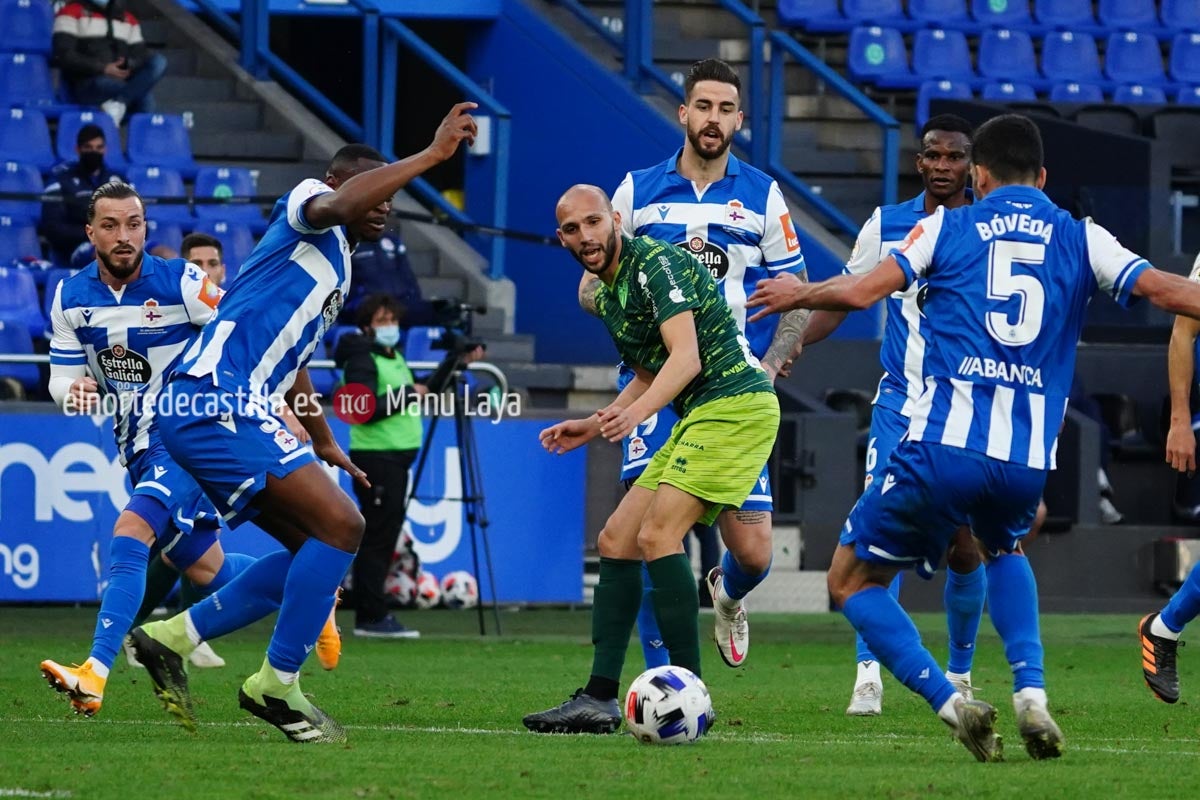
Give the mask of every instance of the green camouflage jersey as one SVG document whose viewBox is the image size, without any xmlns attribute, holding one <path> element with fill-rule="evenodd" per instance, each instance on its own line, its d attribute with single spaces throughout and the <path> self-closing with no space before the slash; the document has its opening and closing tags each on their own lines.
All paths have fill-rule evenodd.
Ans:
<svg viewBox="0 0 1200 800">
<path fill-rule="evenodd" d="M 691 255 L 669 243 L 643 236 L 631 239 L 624 237 L 616 277 L 611 287 L 601 284 L 596 293 L 596 311 L 607 327 L 624 362 L 657 374 L 669 356 L 659 326 L 674 316 L 690 309 L 694 316 L 702 371 L 678 394 L 673 404 L 681 416 L 711 399 L 757 392 L 773 392 L 773 386 L 738 329 L 723 295 L 708 270 Z"/>
</svg>

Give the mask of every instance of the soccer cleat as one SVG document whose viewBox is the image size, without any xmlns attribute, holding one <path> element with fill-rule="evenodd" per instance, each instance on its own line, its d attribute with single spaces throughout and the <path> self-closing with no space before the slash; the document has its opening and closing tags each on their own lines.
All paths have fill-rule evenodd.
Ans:
<svg viewBox="0 0 1200 800">
<path fill-rule="evenodd" d="M 852 696 L 852 700 L 845 713 L 849 716 L 879 716 L 881 712 L 882 686 L 874 682 L 865 682 L 855 686 Z"/>
<path fill-rule="evenodd" d="M 322 667 L 328 671 L 335 669 L 338 665 L 341 653 L 341 633 L 336 622 L 336 610 L 341 604 L 342 588 L 338 587 L 333 607 L 316 643 L 315 647 L 318 660 Z"/>
<path fill-rule="evenodd" d="M 727 608 L 720 602 L 718 593 L 723 576 L 723 570 L 718 566 L 709 571 L 706 581 L 714 601 L 714 637 L 721 657 L 728 666 L 735 668 L 742 666 L 747 658 L 750 641 L 749 636 L 749 628 L 744 601 L 739 601 L 737 608 L 732 610 Z"/>
<path fill-rule="evenodd" d="M 225 667 L 226 661 L 216 653 L 207 642 L 200 642 L 188 657 L 188 661 L 194 666 L 200 668 L 214 668 Z"/>
<path fill-rule="evenodd" d="M 1046 709 L 1037 707 L 1030 707 L 1017 714 L 1017 723 L 1018 729 L 1025 743 L 1026 749 L 1032 759 L 1041 760 L 1061 757 L 1063 747 L 1063 736 L 1061 730 L 1051 717 Z"/>
<path fill-rule="evenodd" d="M 45 660 L 40 663 L 41 672 L 53 689 L 68 696 L 75 713 L 90 717 L 98 713 L 101 707 L 106 679 L 96 675 L 89 661 L 81 666 L 66 667 L 51 660 Z"/>
<path fill-rule="evenodd" d="M 1159 699 L 1167 703 L 1174 703 L 1179 700 L 1180 692 L 1177 668 L 1177 656 L 1178 642 L 1152 633 L 1150 627 L 1157 614 L 1149 614 L 1142 619 L 1139 625 L 1139 632 L 1142 650 L 1143 675 L 1147 685 Z"/>
<path fill-rule="evenodd" d="M 1002 738 L 994 732 L 994 726 L 997 714 L 992 706 L 982 701 L 966 700 L 954 704 L 958 722 L 955 728 L 955 736 L 980 762 L 1003 762 Z"/>
<path fill-rule="evenodd" d="M 122 649 L 126 658 L 127 662 L 130 667 L 141 669 L 142 665 L 138 660 L 133 645 L 132 638 L 127 634 L 122 643 Z"/>
<path fill-rule="evenodd" d="M 970 684 L 967 680 L 958 678 L 950 678 L 948 674 L 947 677 L 957 692 L 961 694 L 965 700 L 969 701 L 975 699 L 975 695 L 976 687 Z"/>
<path fill-rule="evenodd" d="M 247 678 L 239 692 L 239 704 L 243 709 L 276 727 L 292 741 L 300 743 L 341 743 L 347 741 L 345 731 L 340 725 L 307 699 L 300 689 L 298 681 L 289 685 L 281 682 L 273 676 L 261 671 Z"/>
<path fill-rule="evenodd" d="M 613 734 L 621 724 L 621 713 L 616 699 L 600 700 L 584 693 L 583 689 L 578 689 L 568 700 L 556 707 L 540 712 L 527 715 L 523 719 L 523 723 L 527 729 L 536 733 L 551 733 L 574 734 L 586 733 L 597 734 Z"/>
<path fill-rule="evenodd" d="M 136 656 L 149 673 L 156 695 L 167 712 L 176 718 L 183 727 L 194 732 L 196 725 L 189 692 L 185 658 L 152 636 L 148 628 L 164 624 L 160 622 L 137 628 L 130 634 Z"/>
</svg>

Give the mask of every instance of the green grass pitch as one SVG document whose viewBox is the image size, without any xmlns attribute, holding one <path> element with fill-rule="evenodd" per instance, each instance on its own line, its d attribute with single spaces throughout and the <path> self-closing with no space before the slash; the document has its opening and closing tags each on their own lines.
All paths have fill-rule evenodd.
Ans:
<svg viewBox="0 0 1200 800">
<path fill-rule="evenodd" d="M 592 798 L 678 797 L 815 798 L 1173 798 L 1193 795 L 1200 761 L 1200 715 L 1189 704 L 1200 682 L 1182 649 L 1183 701 L 1172 707 L 1156 701 L 1142 682 L 1134 616 L 1051 616 L 1043 619 L 1051 709 L 1065 732 L 1066 753 L 1058 762 L 1032 762 L 1025 753 L 1013 724 L 1010 674 L 994 633 L 985 619 L 974 674 L 982 698 L 997 705 L 1007 762 L 979 765 L 917 697 L 886 677 L 883 717 L 844 717 L 854 675 L 852 633 L 840 615 L 755 615 L 751 606 L 752 653 L 745 669 L 726 669 L 710 643 L 705 649 L 705 674 L 719 717 L 711 734 L 692 747 L 644 747 L 625 735 L 601 737 L 540 736 L 523 731 L 521 715 L 556 704 L 584 682 L 590 665 L 589 616 L 587 611 L 533 610 L 504 612 L 505 636 L 479 638 L 473 612 L 410 612 L 403 621 L 423 631 L 419 641 L 345 640 L 340 668 L 325 674 L 312 658 L 301 679 L 306 692 L 349 730 L 345 746 L 298 746 L 237 708 L 239 682 L 260 664 L 270 628 L 266 622 L 213 643 L 229 666 L 191 672 L 199 728 L 193 736 L 170 722 L 153 697 L 146 675 L 119 662 L 110 678 L 102 713 L 92 720 L 72 716 L 65 698 L 48 689 L 38 673 L 39 660 L 83 661 L 95 618 L 94 608 L 0 609 L 0 795 L 87 798 Z M 938 615 L 922 615 L 917 622 L 938 659 L 945 657 L 944 621 Z M 627 662 L 625 685 L 641 670 L 641 656 L 635 642 Z M 709 631 L 711 616 L 701 617 L 702 634 Z"/>
</svg>

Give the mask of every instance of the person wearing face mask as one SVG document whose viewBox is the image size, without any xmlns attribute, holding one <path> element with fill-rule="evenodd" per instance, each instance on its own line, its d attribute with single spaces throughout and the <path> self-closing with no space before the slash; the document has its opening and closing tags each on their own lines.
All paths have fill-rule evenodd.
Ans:
<svg viewBox="0 0 1200 800">
<path fill-rule="evenodd" d="M 43 205 L 41 231 L 50 243 L 54 262 L 60 265 L 68 265 L 76 248 L 88 241 L 84 232 L 87 221 L 87 211 L 93 192 L 102 185 L 113 181 L 124 182 L 124 175 L 105 164 L 106 141 L 103 129 L 92 123 L 81 127 L 76 137 L 76 160 L 64 162 L 53 169 L 46 193 L 61 196 L 62 200 L 49 201 Z"/>
</svg>

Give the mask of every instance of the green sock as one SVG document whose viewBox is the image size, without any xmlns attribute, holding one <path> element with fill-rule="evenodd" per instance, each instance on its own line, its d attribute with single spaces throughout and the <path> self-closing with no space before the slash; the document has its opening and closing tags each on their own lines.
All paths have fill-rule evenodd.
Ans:
<svg viewBox="0 0 1200 800">
<path fill-rule="evenodd" d="M 180 610 L 186 610 L 201 600 L 206 596 L 203 591 L 190 580 L 185 577 L 181 577 L 180 588 Z"/>
<path fill-rule="evenodd" d="M 148 564 L 146 576 L 146 586 L 143 602 L 134 619 L 130 629 L 135 628 L 143 624 L 169 593 L 180 576 L 176 570 L 166 564 L 160 556 L 156 556 Z"/>
<path fill-rule="evenodd" d="M 592 674 L 619 682 L 625 656 L 641 602 L 641 562 L 637 560 L 612 559 L 601 557 L 600 562 L 599 580 L 594 592 L 592 618 L 592 640 L 595 648 Z"/>
<path fill-rule="evenodd" d="M 149 623 L 143 627 L 147 635 L 166 646 L 176 653 L 185 658 L 189 656 L 196 647 L 191 641 L 187 633 L 187 625 L 184 613 L 182 612 L 168 619 Z"/>
<path fill-rule="evenodd" d="M 663 642 L 670 654 L 671 663 L 689 669 L 699 677 L 701 670 L 698 619 L 698 593 L 697 586 L 688 557 L 682 553 L 661 558 L 648 562 L 647 566 L 653 587 L 652 598 Z"/>
</svg>

